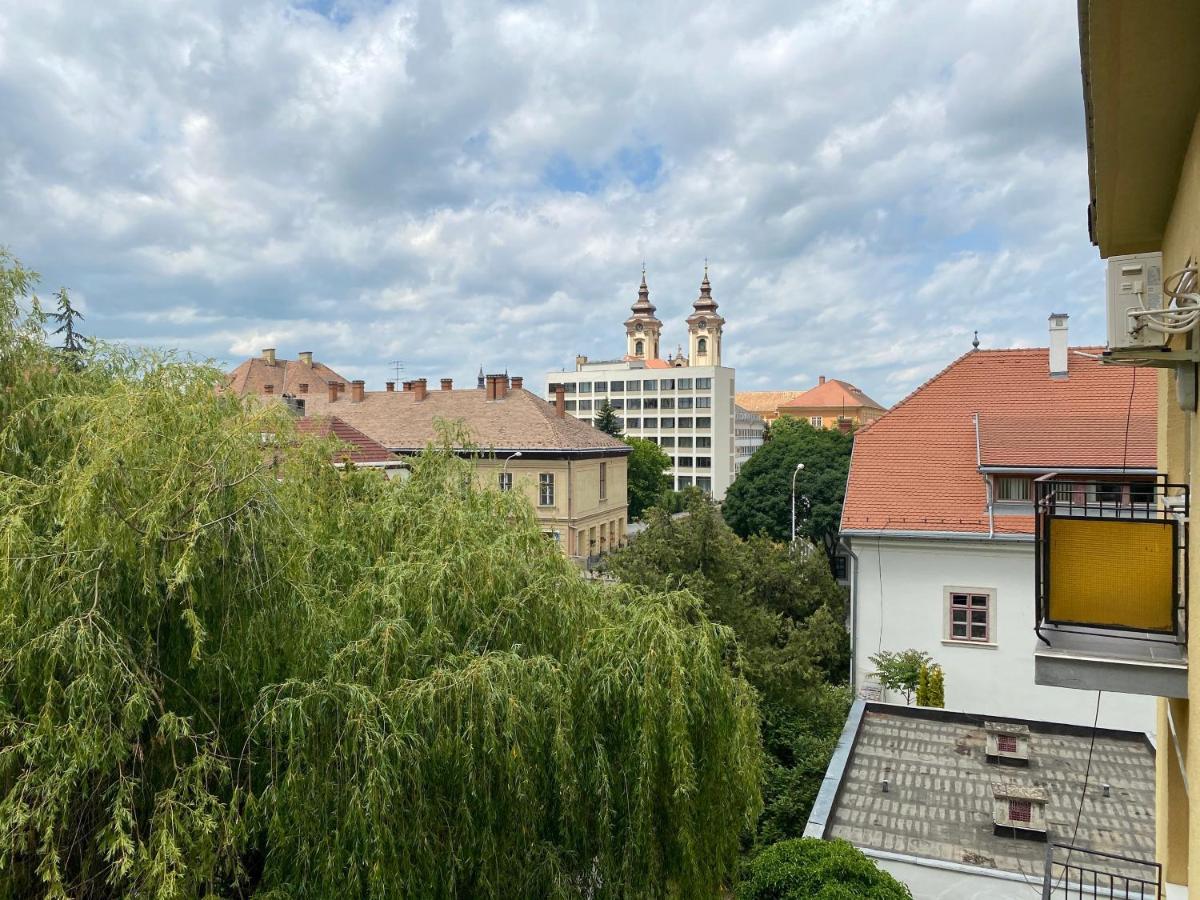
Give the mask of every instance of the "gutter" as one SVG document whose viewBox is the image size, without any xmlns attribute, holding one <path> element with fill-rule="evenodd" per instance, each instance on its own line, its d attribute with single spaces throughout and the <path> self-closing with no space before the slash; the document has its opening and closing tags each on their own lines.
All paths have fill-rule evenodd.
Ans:
<svg viewBox="0 0 1200 900">
<path fill-rule="evenodd" d="M 850 641 L 849 684 L 852 694 L 856 691 L 856 642 L 857 620 L 857 606 L 859 559 L 844 535 L 839 534 L 839 538 L 837 546 L 842 548 L 852 560 L 852 568 L 849 604 L 850 626 L 849 631 Z"/>
<path fill-rule="evenodd" d="M 1013 542 L 1033 542 L 1034 534 L 1006 533 L 990 535 L 980 532 L 933 531 L 881 529 L 849 529 L 842 532 L 843 536 L 847 535 L 860 537 L 947 540 Z"/>
<path fill-rule="evenodd" d="M 991 480 L 984 471 L 981 458 L 980 421 L 978 411 L 973 415 L 974 423 L 977 464 L 977 469 L 980 473 L 984 483 L 988 515 L 989 528 L 988 539 L 993 539 L 995 535 L 993 497 Z"/>
</svg>

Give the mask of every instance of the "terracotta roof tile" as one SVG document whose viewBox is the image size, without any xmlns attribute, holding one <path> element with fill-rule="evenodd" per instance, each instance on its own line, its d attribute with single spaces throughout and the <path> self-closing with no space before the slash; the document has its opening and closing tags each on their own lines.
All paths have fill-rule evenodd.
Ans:
<svg viewBox="0 0 1200 900">
<path fill-rule="evenodd" d="M 766 412 L 774 413 L 778 408 L 805 392 L 792 390 L 793 391 L 749 391 L 737 392 L 735 396 L 735 403 L 750 411 L 759 413 Z"/>
<path fill-rule="evenodd" d="M 854 385 L 839 379 L 829 379 L 797 396 L 780 408 L 811 408 L 818 407 L 855 409 L 862 408 L 870 408 L 882 410 L 887 409 L 872 399 Z"/>
<path fill-rule="evenodd" d="M 310 365 L 301 361 L 278 358 L 271 364 L 261 357 L 254 357 L 244 361 L 229 373 L 229 388 L 240 396 L 263 395 L 268 384 L 272 387 L 271 393 L 276 396 L 288 393 L 301 397 L 306 397 L 312 394 L 326 394 L 329 381 L 339 381 L 349 389 L 350 381 L 322 363 L 315 361 Z M 308 385 L 307 391 L 301 391 L 301 385 Z"/>
<path fill-rule="evenodd" d="M 1155 468 L 1156 462 L 1157 380 L 1153 373 L 1107 365 L 1073 350 L 1069 357 L 1069 378 L 1050 378 L 1046 349 L 978 350 L 964 355 L 856 435 L 842 521 L 842 530 L 988 532 L 985 485 L 977 466 L 974 415 L 979 413 L 981 458 L 984 466 L 1020 466 L 1049 470 L 1068 468 Z M 1032 533 L 1032 516 L 996 516 L 997 533 Z"/>
<path fill-rule="evenodd" d="M 306 415 L 334 414 L 391 450 L 416 451 L 437 440 L 438 420 L 464 422 L 473 440 L 480 448 L 496 450 L 597 450 L 623 454 L 630 452 L 628 445 L 569 415 L 561 418 L 556 415 L 553 405 L 524 389 L 512 389 L 500 400 L 487 401 L 484 389 L 459 389 L 447 391 L 430 390 L 423 401 L 417 401 L 415 391 L 367 391 L 362 402 L 354 402 L 347 393 L 331 404 L 326 395 L 309 397 L 306 401 Z"/>
<path fill-rule="evenodd" d="M 381 444 L 336 416 L 307 416 L 296 421 L 297 430 L 301 433 L 327 437 L 331 435 L 337 438 L 348 447 L 349 453 L 338 453 L 335 462 L 344 462 L 347 454 L 351 462 L 359 464 L 398 461 L 398 457 Z"/>
</svg>

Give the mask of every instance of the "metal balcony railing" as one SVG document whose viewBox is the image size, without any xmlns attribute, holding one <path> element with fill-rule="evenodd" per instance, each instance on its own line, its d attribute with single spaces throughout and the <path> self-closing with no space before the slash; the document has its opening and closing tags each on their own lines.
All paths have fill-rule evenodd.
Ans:
<svg viewBox="0 0 1200 900">
<path fill-rule="evenodd" d="M 1047 847 L 1042 894 L 1043 900 L 1056 900 L 1060 898 L 1103 898 L 1126 900 L 1160 900 L 1162 893 L 1162 867 L 1157 863 L 1050 842 Z"/>
<path fill-rule="evenodd" d="M 1082 481 L 1049 474 L 1035 481 L 1035 529 L 1036 627 L 1039 638 L 1049 644 L 1041 629 L 1052 625 L 1057 633 L 1076 631 L 1087 634 L 1117 632 L 1129 639 L 1185 644 L 1188 554 L 1188 486 L 1169 482 L 1160 474 L 1149 480 Z"/>
</svg>

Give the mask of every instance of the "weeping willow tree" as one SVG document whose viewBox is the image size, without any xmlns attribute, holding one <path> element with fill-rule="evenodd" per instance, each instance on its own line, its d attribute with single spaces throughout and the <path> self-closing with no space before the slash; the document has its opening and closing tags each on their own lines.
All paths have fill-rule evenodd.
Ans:
<svg viewBox="0 0 1200 900">
<path fill-rule="evenodd" d="M 475 489 L 467 462 L 433 449 L 415 461 L 410 479 L 389 481 L 372 471 L 333 468 L 329 443 L 299 437 L 279 408 L 250 406 L 214 390 L 222 375 L 207 367 L 89 344 L 82 367 L 45 348 L 45 320 L 24 310 L 32 278 L 9 258 L 0 258 L 0 897 L 472 897 L 713 897 L 732 880 L 740 836 L 758 814 L 761 764 L 754 693 L 736 674 L 737 652 L 728 630 L 710 623 L 689 593 L 650 593 L 582 580 L 541 535 L 528 505 L 515 494 Z"/>
</svg>

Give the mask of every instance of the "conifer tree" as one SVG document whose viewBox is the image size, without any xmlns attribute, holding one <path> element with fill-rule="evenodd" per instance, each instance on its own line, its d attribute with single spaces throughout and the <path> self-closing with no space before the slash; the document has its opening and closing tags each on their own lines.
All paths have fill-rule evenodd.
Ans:
<svg viewBox="0 0 1200 900">
<path fill-rule="evenodd" d="M 84 319 L 83 314 L 72 306 L 67 290 L 64 286 L 55 295 L 57 302 L 57 311 L 51 314 L 52 319 L 60 326 L 54 330 L 53 335 L 63 334 L 62 350 L 70 354 L 82 354 L 86 347 L 86 339 L 76 331 L 76 322 Z"/>
<path fill-rule="evenodd" d="M 619 418 L 610 402 L 606 397 L 594 421 L 594 427 L 618 439 L 623 438 Z"/>
</svg>

